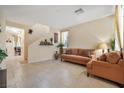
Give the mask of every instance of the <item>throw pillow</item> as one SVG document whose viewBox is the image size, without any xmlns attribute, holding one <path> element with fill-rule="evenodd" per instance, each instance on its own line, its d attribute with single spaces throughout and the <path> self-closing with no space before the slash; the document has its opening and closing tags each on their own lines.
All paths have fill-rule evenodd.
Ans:
<svg viewBox="0 0 124 93">
<path fill-rule="evenodd" d="M 107 57 L 107 61 L 110 63 L 115 64 L 117 64 L 120 59 L 121 59 L 118 53 L 114 52 L 110 52 L 112 53 L 108 53 Z"/>
<path fill-rule="evenodd" d="M 71 54 L 71 49 L 66 49 L 66 54 Z"/>
<path fill-rule="evenodd" d="M 81 55 L 79 56 L 90 57 L 90 53 L 91 54 L 89 50 L 82 50 L 84 49 L 78 51 L 80 52 L 77 54 Z"/>
<path fill-rule="evenodd" d="M 72 49 L 71 51 L 72 55 L 77 55 L 78 53 L 78 49 Z"/>
<path fill-rule="evenodd" d="M 106 57 L 107 59 L 106 54 L 101 55 L 100 57 L 96 58 L 101 61 L 106 61 Z"/>
</svg>

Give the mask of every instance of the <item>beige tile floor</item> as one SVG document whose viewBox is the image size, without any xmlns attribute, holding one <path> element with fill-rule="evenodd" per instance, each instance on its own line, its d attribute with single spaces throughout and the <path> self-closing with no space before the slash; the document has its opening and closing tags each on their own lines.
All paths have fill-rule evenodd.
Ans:
<svg viewBox="0 0 124 93">
<path fill-rule="evenodd" d="M 54 61 L 54 60 L 35 63 L 29 64 L 21 64 L 19 60 L 17 59 L 13 59 L 6 61 L 7 67 L 7 87 L 12 88 L 98 88 L 96 87 L 101 88 L 111 88 L 118 87 L 115 83 L 111 82 L 110 81 L 95 77 L 91 76 L 92 77 L 87 77 L 86 74 L 86 68 L 83 66 L 66 62 Z"/>
</svg>

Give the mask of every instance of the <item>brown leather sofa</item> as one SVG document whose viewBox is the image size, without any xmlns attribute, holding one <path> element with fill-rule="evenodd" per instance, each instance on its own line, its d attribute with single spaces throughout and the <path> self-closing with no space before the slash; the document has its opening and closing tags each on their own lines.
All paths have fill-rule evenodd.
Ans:
<svg viewBox="0 0 124 93">
<path fill-rule="evenodd" d="M 101 56 L 96 60 L 93 60 L 87 63 L 87 70 L 88 74 L 87 74 L 89 77 L 89 74 L 95 75 L 109 80 L 113 81 L 118 83 L 124 87 L 124 59 L 121 59 L 120 55 L 118 54 L 120 53 L 114 52 L 110 52 L 112 53 L 105 54 Z"/>
<path fill-rule="evenodd" d="M 67 48 L 69 49 L 64 49 L 64 52 L 61 56 L 61 60 L 63 61 L 67 61 L 71 62 L 85 65 L 91 60 L 91 56 L 93 53 L 94 49 L 85 49 L 71 48 Z"/>
</svg>

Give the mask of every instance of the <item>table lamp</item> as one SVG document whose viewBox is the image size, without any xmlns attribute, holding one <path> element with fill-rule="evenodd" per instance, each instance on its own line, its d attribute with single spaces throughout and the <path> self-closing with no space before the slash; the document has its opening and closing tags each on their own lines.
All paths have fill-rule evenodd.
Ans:
<svg viewBox="0 0 124 93">
<path fill-rule="evenodd" d="M 103 42 L 98 44 L 97 49 L 102 49 L 102 53 L 106 52 L 103 50 L 108 48 L 108 47 L 106 43 Z"/>
</svg>

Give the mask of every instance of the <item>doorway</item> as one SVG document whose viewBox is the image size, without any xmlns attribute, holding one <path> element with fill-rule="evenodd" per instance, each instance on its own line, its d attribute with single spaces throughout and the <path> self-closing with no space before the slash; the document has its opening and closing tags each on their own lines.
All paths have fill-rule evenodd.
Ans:
<svg viewBox="0 0 124 93">
<path fill-rule="evenodd" d="M 6 44 L 6 49 L 8 56 L 7 60 L 8 58 L 8 60 L 13 59 L 18 59 L 20 61 L 24 61 L 24 29 L 19 28 L 10 26 L 6 26 L 6 42 L 5 40 Z"/>
</svg>

